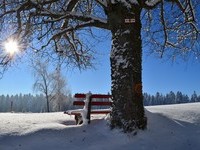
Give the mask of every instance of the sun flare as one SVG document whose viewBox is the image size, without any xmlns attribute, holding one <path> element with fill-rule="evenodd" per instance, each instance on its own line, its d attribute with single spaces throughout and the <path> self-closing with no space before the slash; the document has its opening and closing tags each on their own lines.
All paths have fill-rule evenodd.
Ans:
<svg viewBox="0 0 200 150">
<path fill-rule="evenodd" d="M 10 40 L 6 42 L 5 41 L 4 47 L 5 45 L 5 50 L 8 54 L 13 55 L 18 52 L 19 52 L 19 49 L 18 42 L 14 40 Z"/>
</svg>

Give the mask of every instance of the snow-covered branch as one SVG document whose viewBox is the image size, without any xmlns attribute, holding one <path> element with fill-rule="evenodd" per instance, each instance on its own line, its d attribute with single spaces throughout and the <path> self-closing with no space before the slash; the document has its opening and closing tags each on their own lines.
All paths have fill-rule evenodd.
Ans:
<svg viewBox="0 0 200 150">
<path fill-rule="evenodd" d="M 108 5 L 107 0 L 96 0 L 96 2 L 100 4 L 103 8 L 107 8 Z"/>
<path fill-rule="evenodd" d="M 176 4 L 182 12 L 183 13 L 184 13 L 186 21 L 194 21 L 196 19 L 195 16 L 194 9 L 192 4 L 192 0 L 184 0 L 184 3 L 179 0 L 168 0 Z"/>
<path fill-rule="evenodd" d="M 161 23 L 163 26 L 164 38 L 164 42 L 163 46 L 161 50 L 161 54 L 160 54 L 162 58 L 165 48 L 167 45 L 166 45 L 168 41 L 168 36 L 166 22 L 164 14 L 164 7 L 163 0 L 162 0 L 161 5 L 161 9 L 160 14 L 161 12 L 160 17 L 161 17 L 160 20 L 161 18 Z"/>
<path fill-rule="evenodd" d="M 147 0 L 143 3 L 143 7 L 147 9 L 152 9 L 156 7 L 160 2 L 161 4 L 161 0 Z"/>
<path fill-rule="evenodd" d="M 96 17 L 92 15 L 85 15 L 80 13 L 74 12 L 65 12 L 65 15 L 60 14 L 59 16 L 59 14 L 55 14 L 51 13 L 51 14 L 43 12 L 42 14 L 41 12 L 41 15 L 50 17 L 54 16 L 55 19 L 44 20 L 46 21 L 43 21 L 47 23 L 52 22 L 56 22 L 64 20 L 64 22 L 62 26 L 60 27 L 63 28 L 64 26 L 65 23 L 66 25 L 65 19 L 72 19 L 70 18 L 76 19 L 80 21 L 86 22 L 90 22 L 93 24 L 88 24 L 88 25 L 101 28 L 107 29 L 109 28 L 107 22 L 107 20 L 102 18 Z"/>
<path fill-rule="evenodd" d="M 145 38 L 143 43 L 144 43 L 150 47 L 152 53 L 157 53 L 161 58 L 164 53 L 173 59 L 176 57 L 180 56 L 185 59 L 188 53 L 196 55 L 195 48 L 198 42 L 199 33 L 199 28 L 198 21 L 195 15 L 195 10 L 194 8 L 196 3 L 193 4 L 191 0 L 182 0 L 184 1 L 176 0 L 170 0 L 166 1 L 164 0 L 160 0 L 160 3 L 156 6 L 160 9 L 146 9 L 146 12 L 144 12 L 144 16 L 146 16 L 144 20 Z"/>
<path fill-rule="evenodd" d="M 90 49 L 88 45 L 84 43 L 86 41 L 79 38 L 80 34 L 76 34 L 80 30 L 87 29 L 91 27 L 95 27 L 105 29 L 109 29 L 109 27 L 106 18 L 101 17 L 101 15 L 97 14 L 95 10 L 97 5 L 97 3 L 93 1 L 67 0 L 68 1 L 56 0 L 39 1 L 31 0 L 28 1 L 20 0 L 17 2 L 10 3 L 6 1 L 0 5 L 0 20 L 1 26 L 0 30 L 7 30 L 6 24 L 11 24 L 15 27 L 8 36 L 16 35 L 21 41 L 34 48 L 37 52 L 41 52 L 45 50 L 50 48 L 55 50 L 54 52 L 59 52 L 59 56 L 62 54 L 66 54 L 62 56 L 70 57 L 69 62 L 73 63 L 81 67 L 80 61 L 84 64 L 83 66 L 88 66 L 89 62 L 92 57 L 89 53 Z M 29 42 L 33 40 L 33 38 L 37 40 L 39 44 L 30 45 Z M 99 4 L 105 5 L 107 1 L 99 1 Z M 71 34 L 72 36 L 77 38 L 70 38 Z M 2 63 L 6 63 L 3 60 Z M 67 53 L 65 50 L 67 48 Z M 76 61 L 79 61 L 77 64 Z M 63 53 L 63 49 L 65 52 Z"/>
</svg>

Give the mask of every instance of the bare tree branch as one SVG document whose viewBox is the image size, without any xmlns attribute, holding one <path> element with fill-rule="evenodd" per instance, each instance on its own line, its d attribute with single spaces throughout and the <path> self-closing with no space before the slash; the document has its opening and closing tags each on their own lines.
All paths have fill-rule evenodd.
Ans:
<svg viewBox="0 0 200 150">
<path fill-rule="evenodd" d="M 189 53 L 194 53 L 192 52 L 198 42 L 199 32 L 199 28 L 197 24 L 197 19 L 194 14 L 195 14 L 194 8 L 190 7 L 191 3 L 191 0 L 182 0 L 184 1 L 176 0 L 166 0 L 168 1 L 161 0 L 161 2 L 157 5 L 161 9 L 150 10 L 152 11 L 146 11 L 145 16 L 145 28 L 144 27 L 147 36 L 149 36 L 148 41 L 144 40 L 146 45 L 146 46 L 151 47 L 152 51 L 158 53 L 162 58 L 165 51 L 168 56 L 174 57 L 174 54 L 182 56 L 190 56 L 184 54 Z M 152 22 L 151 18 L 155 18 L 159 13 L 160 19 L 158 20 L 154 19 Z M 158 27 L 156 28 L 152 28 L 156 26 Z"/>
<path fill-rule="evenodd" d="M 42 44 L 42 46 L 33 45 L 29 47 L 34 47 L 34 49 L 44 49 L 39 51 L 44 51 L 45 49 L 54 48 L 56 52 L 62 52 L 58 48 L 66 49 L 71 47 L 72 55 L 69 55 L 73 58 L 76 58 L 78 53 L 80 57 L 86 57 L 84 59 L 92 59 L 89 49 L 82 50 L 89 47 L 85 46 L 78 46 L 75 48 L 81 48 L 81 50 L 76 49 L 72 48 L 72 44 L 66 37 L 69 33 L 75 35 L 77 30 L 78 30 L 90 27 L 96 27 L 105 29 L 109 29 L 108 23 L 105 18 L 100 18 L 99 16 L 95 16 L 95 14 L 93 10 L 96 4 L 92 1 L 88 1 L 72 0 L 64 1 L 58 0 L 36 1 L 31 0 L 25 1 L 21 0 L 18 2 L 13 3 L 9 3 L 5 0 L 5 3 L 1 4 L 4 6 L 0 10 L 3 13 L 0 13 L 0 19 L 5 22 L 2 22 L 2 25 L 8 23 L 7 17 L 12 16 L 8 21 L 16 26 L 10 35 L 12 36 L 14 35 L 21 40 L 21 43 L 27 43 L 26 46 L 31 41 L 37 37 L 38 43 Z M 82 3 L 87 3 L 88 10 L 83 11 L 79 8 L 82 7 Z M 80 40 L 78 34 L 76 35 L 77 39 L 75 40 L 79 41 L 79 45 L 87 45 L 82 41 Z M 75 63 L 75 61 L 82 60 L 83 59 L 69 59 L 80 67 L 82 66 L 79 62 Z M 64 45 L 60 43 L 65 43 L 65 48 L 57 45 Z M 83 64 L 84 68 L 89 64 L 87 60 L 87 65 Z M 27 47 L 23 46 L 25 50 Z M 84 64 L 84 61 L 80 62 Z M 3 27 L 6 28 L 6 26 Z"/>
<path fill-rule="evenodd" d="M 79 21 L 88 22 L 90 21 L 92 24 L 87 24 L 90 26 L 98 27 L 100 28 L 109 29 L 109 27 L 107 23 L 107 20 L 102 18 L 98 18 L 94 16 L 88 15 L 84 15 L 77 13 L 70 12 L 66 12 L 66 15 L 60 15 L 60 16 L 57 14 L 53 15 L 55 14 L 41 13 L 41 15 L 47 16 L 51 16 L 52 18 L 52 14 L 56 19 L 45 20 L 44 22 L 47 23 L 51 22 L 55 22 L 60 21 L 64 19 L 69 19 L 71 18 L 79 20 Z M 64 28 L 63 24 L 61 28 Z"/>
<path fill-rule="evenodd" d="M 162 0 L 144 0 L 143 2 L 143 0 L 140 2 L 143 8 L 148 9 L 154 9 L 156 6 L 160 4 Z"/>
<path fill-rule="evenodd" d="M 105 10 L 107 8 L 108 4 L 107 0 L 96 0 L 98 4 L 100 4 Z"/>
</svg>

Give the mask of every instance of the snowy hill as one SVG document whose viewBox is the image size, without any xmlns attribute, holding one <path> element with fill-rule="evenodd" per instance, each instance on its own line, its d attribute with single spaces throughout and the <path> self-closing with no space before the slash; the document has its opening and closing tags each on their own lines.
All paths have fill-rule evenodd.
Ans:
<svg viewBox="0 0 200 150">
<path fill-rule="evenodd" d="M 28 113 L 24 114 L 20 113 L 0 113 L 0 150 L 73 150 L 144 150 L 200 150 L 200 103 L 194 103 L 192 104 L 169 105 L 161 106 L 156 106 L 146 107 L 146 113 L 148 117 L 148 128 L 144 131 L 139 131 L 136 136 L 130 135 L 126 135 L 117 130 L 110 131 L 104 116 L 99 116 L 93 117 L 92 124 L 85 126 L 75 126 L 74 124 L 73 117 L 63 114 L 62 112 L 58 113 Z"/>
</svg>

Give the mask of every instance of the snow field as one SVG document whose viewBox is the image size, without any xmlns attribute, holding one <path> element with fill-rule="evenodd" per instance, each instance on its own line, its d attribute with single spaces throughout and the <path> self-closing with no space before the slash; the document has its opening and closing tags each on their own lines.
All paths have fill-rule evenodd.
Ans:
<svg viewBox="0 0 200 150">
<path fill-rule="evenodd" d="M 61 112 L 55 113 L 25 113 L 27 114 L 19 113 L 0 113 L 0 150 L 67 150 L 123 150 L 121 149 L 128 150 L 200 150 L 200 103 L 194 103 L 192 104 L 169 105 L 161 106 L 150 106 L 146 107 L 146 112 L 148 119 L 148 128 L 144 131 L 138 131 L 137 135 L 135 136 L 131 134 L 124 134 L 119 130 L 110 130 L 105 116 L 98 115 L 92 116 L 92 122 L 90 125 L 78 126 L 74 125 L 74 118 Z"/>
</svg>

